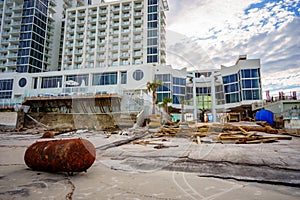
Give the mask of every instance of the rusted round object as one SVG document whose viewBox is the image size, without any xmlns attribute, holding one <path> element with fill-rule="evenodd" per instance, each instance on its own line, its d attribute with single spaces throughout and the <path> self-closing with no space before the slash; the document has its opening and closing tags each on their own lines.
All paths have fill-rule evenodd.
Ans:
<svg viewBox="0 0 300 200">
<path fill-rule="evenodd" d="M 76 139 L 66 139 L 56 140 L 42 141 L 36 142 L 29 147 L 26 151 L 24 157 L 25 162 L 28 167 L 34 170 L 52 172 L 79 172 L 86 171 L 92 165 L 95 160 L 96 152 L 94 145 L 90 141 L 83 139 L 78 138 Z"/>
</svg>

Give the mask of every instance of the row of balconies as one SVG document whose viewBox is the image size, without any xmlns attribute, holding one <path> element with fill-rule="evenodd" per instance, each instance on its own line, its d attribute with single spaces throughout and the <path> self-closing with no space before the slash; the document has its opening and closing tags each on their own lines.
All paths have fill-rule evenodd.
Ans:
<svg viewBox="0 0 300 200">
<path fill-rule="evenodd" d="M 90 15 L 97 15 L 98 13 L 103 14 L 108 13 L 108 9 L 106 8 L 100 8 L 98 12 L 96 9 L 90 10 L 89 9 L 87 13 Z M 112 7 L 111 10 L 113 12 L 127 11 L 131 10 L 132 7 L 129 5 L 125 5 L 127 6 L 122 6 L 120 10 L 120 7 Z M 143 4 L 137 4 L 133 6 L 133 9 L 136 10 L 141 10 L 143 8 Z M 84 10 L 80 10 L 82 11 L 76 11 L 78 12 L 77 15 L 80 16 L 84 16 L 86 15 L 86 11 Z M 69 15 L 69 17 L 75 17 L 76 15 L 73 10 Z"/>
<path fill-rule="evenodd" d="M 117 53 L 113 53 L 108 57 L 105 55 L 101 54 L 97 56 L 96 56 L 96 60 L 95 57 L 95 56 L 87 56 L 85 60 L 88 61 L 101 60 L 112 59 L 112 60 L 120 58 L 121 59 L 129 59 L 131 55 L 127 52 L 123 52 L 119 54 Z M 142 52 L 134 52 L 132 55 L 132 56 L 134 59 L 142 57 Z M 83 60 L 82 54 L 81 56 L 75 56 L 74 61 L 74 63 L 82 62 Z M 65 63 L 72 63 L 73 61 L 72 57 L 68 56 L 65 59 Z"/>
<path fill-rule="evenodd" d="M 70 14 L 68 15 L 70 20 L 68 22 L 72 24 L 73 23 L 75 23 L 75 18 L 77 18 L 77 23 L 84 23 L 84 17 L 86 17 L 86 14 L 84 13 L 78 13 L 76 17 L 76 14 Z M 131 16 L 132 15 L 128 12 L 124 13 L 112 13 L 111 16 L 112 19 L 117 19 L 121 17 L 122 19 L 126 18 L 130 18 Z M 92 17 L 90 19 L 89 17 L 89 22 L 96 22 L 97 20 L 101 21 L 107 20 L 107 16 L 101 15 L 100 15 L 98 19 L 97 18 L 97 16 L 93 15 L 88 15 Z M 143 12 L 141 11 L 135 11 L 133 14 L 133 16 L 142 16 L 143 14 Z M 100 14 L 108 14 L 105 12 L 106 13 L 101 13 L 100 11 Z"/>
<path fill-rule="evenodd" d="M 92 29 L 98 29 L 96 28 L 102 29 L 106 29 L 108 27 L 104 22 L 103 24 L 99 24 L 98 27 L 96 24 L 92 24 L 87 28 Z M 125 22 L 123 21 L 122 23 L 118 22 L 114 23 L 111 23 L 111 26 L 114 27 L 124 26 L 127 27 L 125 26 L 130 26 L 130 21 L 125 21 Z M 75 29 L 75 23 L 71 23 L 70 26 L 72 27 L 68 29 L 69 32 L 73 32 Z M 134 21 L 133 25 L 139 25 L 143 23 L 144 22 L 140 19 Z M 84 26 L 78 26 L 77 29 L 79 31 L 84 31 Z M 82 23 L 76 23 L 79 25 Z"/>
</svg>

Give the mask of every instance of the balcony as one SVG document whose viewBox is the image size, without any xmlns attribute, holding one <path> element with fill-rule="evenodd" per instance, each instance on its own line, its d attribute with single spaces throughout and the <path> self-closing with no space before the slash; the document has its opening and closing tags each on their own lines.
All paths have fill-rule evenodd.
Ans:
<svg viewBox="0 0 300 200">
<path fill-rule="evenodd" d="M 112 31 L 111 34 L 114 35 L 119 35 L 119 30 L 114 30 L 116 31 Z"/>
<path fill-rule="evenodd" d="M 143 39 L 142 36 L 137 36 L 133 37 L 133 40 L 137 41 L 138 40 L 142 40 Z"/>
<path fill-rule="evenodd" d="M 84 37 L 84 35 L 77 35 L 76 37 L 77 41 L 79 39 L 83 39 Z M 73 40 L 73 37 L 72 38 Z"/>
<path fill-rule="evenodd" d="M 98 55 L 97 58 L 97 60 L 105 60 L 106 58 L 106 56 L 104 55 Z"/>
<path fill-rule="evenodd" d="M 106 32 L 105 31 L 101 31 L 101 33 L 100 31 L 98 35 L 102 36 L 106 36 Z"/>
<path fill-rule="evenodd" d="M 128 29 L 123 29 L 122 31 L 122 35 L 124 33 L 129 33 L 131 31 Z"/>
<path fill-rule="evenodd" d="M 113 8 L 111 11 L 114 13 L 116 13 L 120 12 L 120 8 L 119 7 L 115 7 L 117 8 Z"/>
<path fill-rule="evenodd" d="M 142 52 L 138 51 L 140 52 L 135 52 L 133 53 L 133 57 L 141 57 L 142 56 Z"/>
<path fill-rule="evenodd" d="M 142 24 L 143 22 L 140 18 L 139 20 L 135 20 L 134 23 L 135 24 Z"/>
<path fill-rule="evenodd" d="M 142 45 L 140 44 L 135 44 L 134 43 L 133 48 L 137 49 L 138 47 L 138 49 L 142 48 Z"/>
<path fill-rule="evenodd" d="M 130 21 L 126 21 L 121 23 L 123 24 L 121 25 L 128 26 L 130 25 Z"/>
<path fill-rule="evenodd" d="M 123 50 L 129 49 L 131 47 L 128 45 L 124 45 L 120 48 Z"/>
<path fill-rule="evenodd" d="M 80 32 L 84 32 L 85 29 L 82 27 L 81 28 L 77 28 L 77 31 Z"/>
<path fill-rule="evenodd" d="M 75 43 L 75 46 L 79 47 L 83 47 L 84 43 L 82 42 L 78 43 Z"/>
<path fill-rule="evenodd" d="M 90 10 L 89 13 L 89 15 L 93 16 L 97 15 L 97 10 Z"/>
<path fill-rule="evenodd" d="M 103 21 L 107 21 L 107 17 L 102 17 L 98 20 Z"/>
<path fill-rule="evenodd" d="M 142 9 L 143 8 L 143 4 L 135 4 L 134 7 L 134 9 Z"/>
<path fill-rule="evenodd" d="M 19 48 L 18 45 L 11 45 L 7 48 L 10 50 L 17 50 Z"/>
<path fill-rule="evenodd" d="M 75 50 L 74 54 L 82 54 L 84 52 L 81 50 Z"/>
<path fill-rule="evenodd" d="M 123 20 L 125 18 L 130 18 L 130 14 L 123 14 L 122 16 Z"/>
<path fill-rule="evenodd" d="M 75 18 L 76 14 L 72 13 L 67 16 L 70 18 Z"/>
<path fill-rule="evenodd" d="M 127 6 L 123 6 L 122 9 L 123 10 L 130 10 L 131 8 L 131 6 L 129 5 L 125 5 Z"/>
<path fill-rule="evenodd" d="M 20 38 L 19 40 L 19 37 L 12 37 L 8 40 L 11 42 L 19 42 Z"/>
<path fill-rule="evenodd" d="M 118 38 L 114 38 L 110 41 L 113 43 L 118 43 L 119 41 L 119 39 Z"/>
<path fill-rule="evenodd" d="M 21 5 L 17 6 L 15 6 L 11 9 L 14 11 L 22 10 L 23 8 L 23 6 Z"/>
<path fill-rule="evenodd" d="M 130 57 L 130 54 L 128 53 L 122 53 L 121 56 L 121 58 L 126 58 Z"/>
<path fill-rule="evenodd" d="M 79 20 L 78 19 L 77 24 L 84 24 L 85 22 L 85 20 Z"/>
<path fill-rule="evenodd" d="M 107 9 L 100 9 L 99 13 L 104 14 L 108 13 L 107 12 Z"/>
<path fill-rule="evenodd" d="M 99 24 L 99 29 L 106 29 L 106 25 L 104 24 L 100 25 Z"/>
<path fill-rule="evenodd" d="M 134 16 L 142 16 L 144 14 L 141 12 L 136 12 L 135 11 Z"/>
<path fill-rule="evenodd" d="M 97 52 L 105 52 L 107 50 L 103 47 L 99 47 L 97 50 Z"/>
<path fill-rule="evenodd" d="M 113 59 L 117 59 L 118 58 L 118 54 L 112 54 L 111 57 Z"/>
<path fill-rule="evenodd" d="M 74 62 L 78 62 L 76 63 L 81 62 L 83 61 L 82 57 L 78 57 L 80 58 L 76 58 L 75 57 Z"/>
<path fill-rule="evenodd" d="M 20 13 L 14 13 L 12 16 L 13 19 L 17 18 L 21 18 L 22 16 L 22 14 Z"/>
<path fill-rule="evenodd" d="M 112 26 L 119 26 L 121 24 L 119 23 L 112 23 Z"/>
<path fill-rule="evenodd" d="M 115 19 L 119 19 L 120 17 L 120 15 L 113 15 L 112 18 Z"/>
<path fill-rule="evenodd" d="M 96 34 L 94 33 L 90 33 L 86 36 L 90 38 L 95 38 Z"/>
<path fill-rule="evenodd" d="M 82 18 L 80 17 L 85 17 L 86 16 L 85 12 L 80 12 L 78 13 L 78 17 Z"/>
<path fill-rule="evenodd" d="M 134 32 L 142 32 L 144 30 L 141 28 L 134 28 Z"/>
</svg>

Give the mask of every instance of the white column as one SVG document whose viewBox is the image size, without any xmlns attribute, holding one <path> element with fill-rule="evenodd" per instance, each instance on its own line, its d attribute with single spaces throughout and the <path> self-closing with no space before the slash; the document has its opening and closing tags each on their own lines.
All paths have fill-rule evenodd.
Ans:
<svg viewBox="0 0 300 200">
<path fill-rule="evenodd" d="M 193 72 L 193 100 L 194 114 L 194 118 L 193 118 L 196 122 L 197 120 L 197 112 L 196 97 L 196 81 L 195 72 Z"/>
<path fill-rule="evenodd" d="M 216 99 L 215 84 L 215 74 L 213 70 L 210 79 L 211 77 L 211 93 L 212 109 L 212 121 L 215 122 L 216 122 Z"/>
</svg>

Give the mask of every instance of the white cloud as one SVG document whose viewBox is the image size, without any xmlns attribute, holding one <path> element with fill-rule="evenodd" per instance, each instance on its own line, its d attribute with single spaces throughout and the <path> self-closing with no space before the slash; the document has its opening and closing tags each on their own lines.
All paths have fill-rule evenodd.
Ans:
<svg viewBox="0 0 300 200">
<path fill-rule="evenodd" d="M 229 66 L 233 64 L 239 54 L 246 54 L 251 58 L 261 58 L 264 90 L 272 88 L 275 90 L 282 88 L 291 88 L 295 87 L 300 89 L 299 83 L 300 71 L 300 37 L 300 18 L 296 16 L 290 9 L 286 9 L 284 6 L 292 6 L 300 12 L 299 5 L 299 0 L 286 0 L 282 2 L 268 2 L 264 8 L 255 8 L 244 11 L 251 4 L 261 2 L 260 0 L 247 0 L 243 1 L 237 0 L 223 1 L 213 0 L 209 1 L 187 0 L 183 1 L 169 0 L 170 7 L 170 11 L 168 15 L 168 29 L 188 36 L 192 42 L 198 44 L 188 44 L 187 39 L 176 42 L 172 41 L 173 45 L 168 45 L 169 50 L 177 51 L 178 56 L 174 60 L 174 56 L 168 56 L 169 60 L 171 64 L 175 63 L 179 56 L 183 56 L 185 60 L 189 60 L 195 66 L 199 66 L 209 68 L 209 63 L 211 63 L 211 67 L 219 67 L 221 64 Z M 297 75 L 291 77 L 289 73 Z M 181 60 L 180 65 L 183 65 L 182 59 L 178 59 Z M 276 76 L 272 75 L 276 72 Z"/>
</svg>

